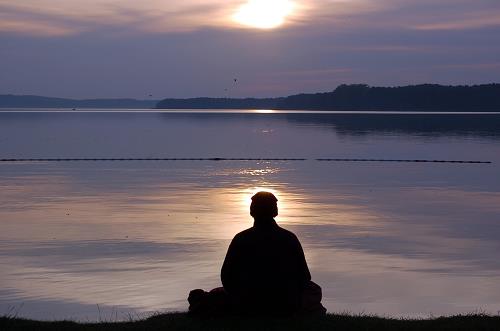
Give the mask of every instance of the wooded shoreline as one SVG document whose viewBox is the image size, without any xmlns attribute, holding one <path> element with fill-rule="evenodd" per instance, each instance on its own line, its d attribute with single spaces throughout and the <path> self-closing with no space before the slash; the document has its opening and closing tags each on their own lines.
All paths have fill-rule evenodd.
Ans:
<svg viewBox="0 0 500 331">
<path fill-rule="evenodd" d="M 99 109 L 262 109 L 285 110 L 338 111 L 413 111 L 436 112 L 495 112 L 500 111 L 500 84 L 490 84 L 467 86 L 448 86 L 429 84 L 399 87 L 371 87 L 365 84 L 341 85 L 331 92 L 315 93 L 290 95 L 286 97 L 262 98 L 199 97 L 195 98 L 167 98 L 162 100 L 112 99 L 72 99 L 56 98 L 28 95 L 0 95 L 0 108 L 40 108 Z"/>
</svg>

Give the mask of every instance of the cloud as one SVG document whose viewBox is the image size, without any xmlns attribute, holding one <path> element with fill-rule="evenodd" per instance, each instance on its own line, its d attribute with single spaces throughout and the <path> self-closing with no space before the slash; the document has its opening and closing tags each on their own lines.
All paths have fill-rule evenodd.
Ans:
<svg viewBox="0 0 500 331">
<path fill-rule="evenodd" d="M 57 35 L 96 30 L 108 27 L 122 28 L 133 31 L 160 32 L 171 32 L 191 30 L 201 27 L 207 27 L 220 26 L 226 24 L 225 19 L 239 3 L 229 3 L 216 0 L 201 1 L 197 0 L 189 0 L 182 2 L 152 0 L 148 2 L 105 0 L 71 1 L 49 0 L 26 0 L 21 3 L 4 0 L 0 0 L 0 10 L 4 16 L 8 16 L 8 24 L 0 24 L 0 32 L 6 32 L 23 33 L 33 35 Z M 38 30 L 42 27 L 43 34 Z"/>
<path fill-rule="evenodd" d="M 72 34 L 77 32 L 77 30 L 62 26 L 41 21 L 30 21 L 24 22 L 14 19 L 4 19 L 0 14 L 0 32 L 11 32 L 19 34 L 27 34 L 35 36 L 63 36 Z"/>
<path fill-rule="evenodd" d="M 490 16 L 486 13 L 482 13 L 482 15 L 477 15 L 477 12 L 476 15 L 471 15 L 474 17 L 464 17 L 458 20 L 454 20 L 442 22 L 429 23 L 417 25 L 414 28 L 418 30 L 453 30 L 476 29 L 500 26 L 500 14 Z"/>
<path fill-rule="evenodd" d="M 395 27 L 420 30 L 462 30 L 484 28 L 495 26 L 500 26 L 500 5 L 499 1 L 485 0 L 470 1 L 462 0 L 442 0 L 438 2 L 429 0 L 381 0 L 377 1 L 363 0 L 324 0 L 315 2 L 313 6 L 307 7 L 310 11 L 308 15 L 316 24 L 335 26 L 343 30 L 348 30 L 364 28 L 384 28 Z"/>
<path fill-rule="evenodd" d="M 231 18 L 245 0 L 187 0 L 180 2 L 169 0 L 154 0 L 143 2 L 128 0 L 70 0 L 25 0 L 18 2 L 7 0 L 0 0 L 0 32 L 25 34 L 39 36 L 58 36 L 112 28 L 123 31 L 136 31 L 150 33 L 166 33 L 195 30 L 205 28 L 235 29 L 239 27 Z M 331 28 L 330 33 L 346 30 L 370 27 L 398 27 L 422 30 L 442 30 L 473 29 L 500 25 L 500 6 L 497 1 L 479 0 L 473 2 L 461 0 L 443 0 L 438 3 L 428 0 L 417 1 L 411 0 L 381 0 L 377 1 L 365 0 L 295 0 L 295 11 L 289 18 L 286 27 L 320 28 L 326 26 Z"/>
</svg>

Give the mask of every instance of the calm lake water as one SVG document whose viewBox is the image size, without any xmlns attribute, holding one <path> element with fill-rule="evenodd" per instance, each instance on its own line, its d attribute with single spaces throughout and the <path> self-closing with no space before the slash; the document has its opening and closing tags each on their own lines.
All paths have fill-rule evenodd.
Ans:
<svg viewBox="0 0 500 331">
<path fill-rule="evenodd" d="M 279 197 L 279 225 L 295 232 L 302 243 L 314 281 L 323 286 L 323 302 L 330 312 L 373 313 L 394 316 L 424 316 L 482 311 L 498 313 L 500 305 L 500 115 L 334 114 L 243 112 L 148 112 L 76 112 L 0 113 L 0 158 L 300 158 L 304 161 L 164 161 L 0 162 L 0 314 L 15 311 L 19 316 L 49 319 L 120 319 L 156 311 L 186 310 L 189 289 L 220 287 L 219 272 L 231 237 L 253 224 L 248 212 L 250 195 L 260 189 L 272 190 Z M 320 162 L 317 158 L 433 159 L 491 161 L 491 164 L 344 162 Z"/>
</svg>

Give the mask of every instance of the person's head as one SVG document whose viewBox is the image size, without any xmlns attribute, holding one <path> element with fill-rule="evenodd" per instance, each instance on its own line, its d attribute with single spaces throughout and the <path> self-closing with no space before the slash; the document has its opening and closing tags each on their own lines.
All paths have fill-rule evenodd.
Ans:
<svg viewBox="0 0 500 331">
<path fill-rule="evenodd" d="M 250 214 L 254 219 L 267 218 L 273 218 L 278 215 L 277 198 L 273 194 L 269 192 L 262 191 L 257 193 L 251 198 L 252 200 L 250 207 Z"/>
</svg>

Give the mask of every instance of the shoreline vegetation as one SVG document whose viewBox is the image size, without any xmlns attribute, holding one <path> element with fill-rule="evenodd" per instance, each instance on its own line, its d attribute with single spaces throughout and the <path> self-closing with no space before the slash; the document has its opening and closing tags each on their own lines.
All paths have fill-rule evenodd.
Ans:
<svg viewBox="0 0 500 331">
<path fill-rule="evenodd" d="M 331 92 L 308 94 L 300 94 L 279 98 L 247 98 L 243 99 L 215 98 L 165 99 L 159 102 L 155 108 L 160 109 L 258 109 L 291 110 L 339 111 L 443 111 L 465 112 L 484 111 L 488 112 L 500 111 L 500 84 L 492 84 L 468 86 L 447 86 L 427 84 L 401 87 L 371 87 L 365 84 L 345 85 L 344 83 Z"/>
<path fill-rule="evenodd" d="M 111 99 L 93 99 L 79 100 L 28 95 L 0 95 L 0 108 L 61 108 L 80 109 L 91 108 L 114 109 L 206 109 L 262 109 L 285 110 L 340 111 L 413 111 L 436 112 L 500 112 L 500 84 L 489 84 L 466 86 L 448 86 L 432 84 L 427 84 L 398 87 L 374 87 L 364 84 L 344 85 L 337 87 L 334 91 L 321 93 L 298 94 L 285 97 L 267 98 L 230 98 L 226 97 L 218 98 L 204 97 L 180 99 L 176 98 L 169 98 L 161 100 Z"/>
<path fill-rule="evenodd" d="M 294 317 L 290 318 L 258 317 L 253 318 L 247 317 L 230 317 L 196 318 L 191 317 L 186 313 L 168 313 L 166 314 L 157 314 L 145 319 L 136 320 L 132 318 L 128 321 L 123 322 L 104 319 L 98 322 L 52 321 L 38 321 L 6 316 L 0 318 L 0 329 L 4 331 L 31 330 L 42 331 L 46 330 L 97 331 L 104 330 L 108 331 L 115 330 L 169 330 L 173 331 L 184 330 L 299 330 L 433 330 L 500 330 L 500 315 L 494 316 L 483 314 L 460 315 L 447 317 L 432 317 L 428 319 L 386 318 L 368 315 L 328 314 L 323 317 Z"/>
<path fill-rule="evenodd" d="M 14 95 L 10 94 L 4 95 L 0 94 L 0 108 L 59 108 L 63 109 L 68 108 L 93 108 L 114 109 L 118 109 L 122 108 L 127 109 L 153 109 L 160 100 L 139 100 L 130 98 L 116 99 L 81 99 L 83 100 L 60 98 L 39 96 L 33 95 Z"/>
</svg>

